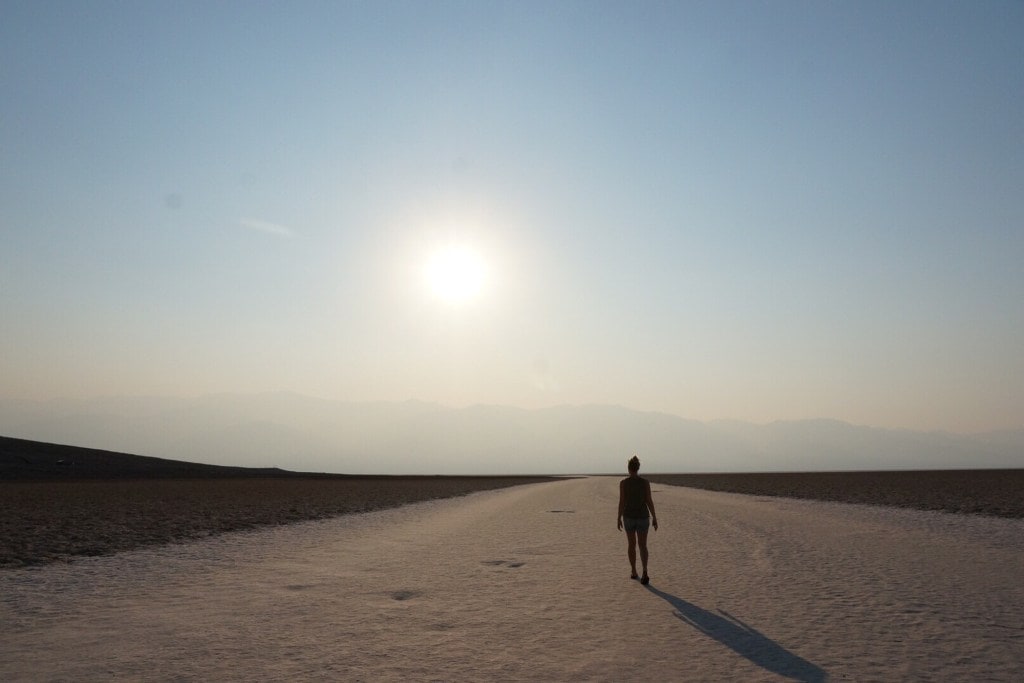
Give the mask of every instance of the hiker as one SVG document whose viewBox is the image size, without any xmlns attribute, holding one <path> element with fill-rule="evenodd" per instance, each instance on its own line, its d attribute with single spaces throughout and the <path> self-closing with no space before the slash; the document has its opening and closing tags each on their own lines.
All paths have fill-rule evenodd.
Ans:
<svg viewBox="0 0 1024 683">
<path fill-rule="evenodd" d="M 629 476 L 620 481 L 617 526 L 619 530 L 625 529 L 628 542 L 627 554 L 631 567 L 631 579 L 640 579 L 641 584 L 645 585 L 649 584 L 647 539 L 649 526 L 658 529 L 657 517 L 651 494 L 650 481 L 639 476 L 640 460 L 635 454 L 627 463 Z M 638 577 L 636 562 L 636 547 L 639 542 L 642 575 Z"/>
</svg>

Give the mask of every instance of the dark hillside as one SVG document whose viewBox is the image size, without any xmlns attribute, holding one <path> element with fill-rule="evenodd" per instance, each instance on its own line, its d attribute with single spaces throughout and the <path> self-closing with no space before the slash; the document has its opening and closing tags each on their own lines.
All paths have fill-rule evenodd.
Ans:
<svg viewBox="0 0 1024 683">
<path fill-rule="evenodd" d="M 185 478 L 251 478 L 301 476 L 297 473 L 274 468 L 249 468 L 209 465 L 63 445 L 45 443 L 0 436 L 0 480 L 10 481 L 43 480 Z"/>
</svg>

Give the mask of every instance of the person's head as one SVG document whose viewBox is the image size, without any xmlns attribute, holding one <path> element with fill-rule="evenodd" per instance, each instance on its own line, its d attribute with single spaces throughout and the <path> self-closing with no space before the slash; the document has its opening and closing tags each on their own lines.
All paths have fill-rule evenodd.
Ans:
<svg viewBox="0 0 1024 683">
<path fill-rule="evenodd" d="M 639 471 L 640 465 L 640 460 L 635 454 L 627 463 L 628 471 L 631 473 L 635 473 Z"/>
</svg>

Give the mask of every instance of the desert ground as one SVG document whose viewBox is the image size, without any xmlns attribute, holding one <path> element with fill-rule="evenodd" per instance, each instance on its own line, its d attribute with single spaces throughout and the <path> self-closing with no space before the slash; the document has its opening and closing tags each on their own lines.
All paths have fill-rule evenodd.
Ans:
<svg viewBox="0 0 1024 683">
<path fill-rule="evenodd" d="M 653 481 L 681 486 L 762 496 L 777 496 L 827 501 L 889 506 L 957 513 L 978 514 L 1016 518 L 1024 518 L 1024 469 L 977 469 L 972 470 L 880 471 L 779 473 L 650 475 Z"/>
<path fill-rule="evenodd" d="M 0 571 L 0 680 L 332 680 L 377 681 L 437 680 L 932 681 L 959 680 L 1018 681 L 1024 665 L 1024 520 L 1019 519 L 738 494 L 654 484 L 660 530 L 651 533 L 650 586 L 629 580 L 624 536 L 614 528 L 618 477 L 591 477 L 530 484 L 286 525 L 267 526 L 96 557 Z"/>
<path fill-rule="evenodd" d="M 464 495 L 472 492 L 549 480 L 545 477 L 515 476 L 354 476 L 300 473 L 279 470 L 214 466 L 0 437 L 0 569 L 67 561 L 76 557 L 106 555 L 145 546 L 201 538 L 221 533 L 395 507 L 415 502 Z M 760 496 L 774 496 L 1020 518 L 1024 518 L 1024 469 L 982 470 L 728 474 L 655 474 L 646 476 L 659 483 Z"/>
<path fill-rule="evenodd" d="M 477 491 L 548 480 L 544 477 L 514 476 L 450 477 L 352 476 L 288 472 L 280 470 L 214 466 L 0 437 L 0 568 L 39 565 L 86 556 L 107 555 L 139 547 L 194 539 L 231 531 L 310 520 L 400 506 L 419 501 L 453 497 Z"/>
</svg>

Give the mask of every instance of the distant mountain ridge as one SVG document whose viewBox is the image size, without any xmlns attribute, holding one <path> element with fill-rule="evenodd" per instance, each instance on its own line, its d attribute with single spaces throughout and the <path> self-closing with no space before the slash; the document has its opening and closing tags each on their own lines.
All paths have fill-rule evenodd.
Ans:
<svg viewBox="0 0 1024 683">
<path fill-rule="evenodd" d="M 872 428 L 831 420 L 780 421 L 764 425 L 725 420 L 706 423 L 666 414 L 605 405 L 563 406 L 533 410 L 485 404 L 456 409 L 419 401 L 359 403 L 326 400 L 288 393 L 248 395 L 221 394 L 192 398 L 113 398 L 36 401 L 0 400 L 0 435 L 194 462 L 247 467 L 278 467 L 294 471 L 366 474 L 536 474 L 620 472 L 631 452 L 640 454 L 645 472 L 753 472 L 1024 467 L 1024 430 L 967 435 Z"/>
</svg>

